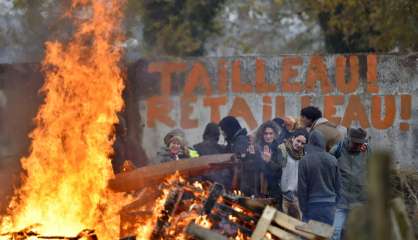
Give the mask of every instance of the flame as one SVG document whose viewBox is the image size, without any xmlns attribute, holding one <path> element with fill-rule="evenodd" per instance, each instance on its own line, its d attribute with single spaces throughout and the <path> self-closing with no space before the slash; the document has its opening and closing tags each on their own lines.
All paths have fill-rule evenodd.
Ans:
<svg viewBox="0 0 418 240">
<path fill-rule="evenodd" d="M 66 44 L 58 42 L 47 42 L 43 68 L 45 76 L 45 83 L 42 90 L 45 94 L 45 100 L 36 117 L 36 127 L 30 135 L 32 140 L 30 155 L 20 160 L 25 173 L 21 188 L 17 190 L 8 208 L 9 215 L 1 219 L 0 232 L 20 230 L 34 224 L 40 224 L 35 231 L 44 235 L 75 236 L 84 229 L 94 229 L 100 239 L 117 239 L 119 228 L 118 212 L 122 203 L 120 197 L 106 189 L 108 181 L 113 175 L 109 154 L 112 152 L 113 133 L 113 125 L 118 122 L 117 113 L 123 106 L 122 91 L 124 87 L 120 69 L 118 65 L 121 57 L 121 49 L 113 44 L 121 39 L 121 35 L 118 31 L 121 17 L 122 0 L 72 0 L 70 15 L 76 17 L 74 37 Z"/>
</svg>

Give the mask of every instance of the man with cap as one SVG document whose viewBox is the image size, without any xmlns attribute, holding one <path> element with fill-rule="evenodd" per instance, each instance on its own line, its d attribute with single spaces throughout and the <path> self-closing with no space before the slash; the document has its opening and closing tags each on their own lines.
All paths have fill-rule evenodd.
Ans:
<svg viewBox="0 0 418 240">
<path fill-rule="evenodd" d="M 341 239 L 341 234 L 349 212 L 352 207 L 363 203 L 366 201 L 367 160 L 369 156 L 370 152 L 369 148 L 367 146 L 367 132 L 361 128 L 348 128 L 347 135 L 341 143 L 333 147 L 330 152 L 332 154 L 337 157 L 341 182 L 340 197 L 337 203 L 336 211 L 333 225 L 335 229 L 333 239 Z"/>
</svg>

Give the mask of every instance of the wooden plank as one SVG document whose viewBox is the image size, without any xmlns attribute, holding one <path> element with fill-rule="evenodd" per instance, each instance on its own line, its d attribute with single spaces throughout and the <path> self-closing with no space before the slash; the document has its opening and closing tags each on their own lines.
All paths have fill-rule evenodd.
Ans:
<svg viewBox="0 0 418 240">
<path fill-rule="evenodd" d="M 254 240 L 262 240 L 265 235 L 271 223 L 275 216 L 276 210 L 276 209 L 270 206 L 266 206 L 266 207 L 264 210 L 262 215 L 257 223 L 256 227 L 254 231 L 251 236 L 251 239 Z"/>
<path fill-rule="evenodd" d="M 297 219 L 291 217 L 279 211 L 277 211 L 277 212 L 274 219 L 275 223 L 279 225 L 281 227 L 294 233 L 307 239 L 314 239 L 317 237 L 313 234 L 302 231 L 296 229 L 296 226 L 300 226 L 305 224 L 305 223 Z"/>
<path fill-rule="evenodd" d="M 186 229 L 186 233 L 189 235 L 190 235 L 196 239 L 203 240 L 227 240 L 228 238 L 214 231 L 212 231 L 209 229 L 207 229 L 199 225 L 194 223 L 190 223 L 187 227 Z"/>
<path fill-rule="evenodd" d="M 312 220 L 310 220 L 307 224 L 299 225 L 301 226 L 296 226 L 296 229 L 299 230 L 316 235 L 323 238 L 328 239 L 332 237 L 334 230 L 334 228 L 330 225 L 316 221 Z"/>
<path fill-rule="evenodd" d="M 281 239 L 282 240 L 299 240 L 300 238 L 298 236 L 291 233 L 285 231 L 279 228 L 273 226 L 269 226 L 268 229 L 269 232 L 273 235 Z"/>
<path fill-rule="evenodd" d="M 387 240 L 391 239 L 391 228 L 389 212 L 390 189 L 389 188 L 390 184 L 389 179 L 391 163 L 390 153 L 386 152 L 375 152 L 369 161 L 368 178 L 368 206 L 372 224 L 370 231 L 372 234 L 372 239 Z"/>
<path fill-rule="evenodd" d="M 391 209 L 391 216 L 392 224 L 390 224 L 394 227 L 394 231 L 398 237 L 397 239 L 411 240 L 414 239 L 414 235 L 410 221 L 410 220 L 407 213 L 406 207 L 403 201 L 400 197 L 399 197 L 390 201 Z"/>
<path fill-rule="evenodd" d="M 153 165 L 147 166 L 130 171 L 121 173 L 115 176 L 115 178 L 109 181 L 109 187 L 113 190 L 119 192 L 125 192 L 142 189 L 144 187 L 158 184 L 166 177 L 172 175 L 178 171 L 182 175 L 187 177 L 190 176 L 198 176 L 208 171 L 219 168 L 223 163 L 227 163 L 231 161 L 232 154 L 219 154 L 215 155 L 209 155 L 196 158 L 186 159 L 174 161 Z M 225 164 L 225 166 L 230 166 L 229 164 Z"/>
</svg>

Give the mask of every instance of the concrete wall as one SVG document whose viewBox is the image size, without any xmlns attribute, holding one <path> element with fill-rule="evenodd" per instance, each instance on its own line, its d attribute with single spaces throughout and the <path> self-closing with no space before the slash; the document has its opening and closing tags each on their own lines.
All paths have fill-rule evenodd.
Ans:
<svg viewBox="0 0 418 240">
<path fill-rule="evenodd" d="M 367 129 L 372 137 L 371 141 L 372 145 L 393 149 L 397 161 L 404 167 L 412 166 L 418 169 L 416 157 L 418 153 L 418 65 L 416 56 L 378 55 L 341 56 L 282 55 L 273 57 L 250 57 L 148 60 L 140 60 L 127 67 L 126 88 L 124 95 L 126 106 L 123 114 L 128 130 L 128 157 L 138 165 L 143 165 L 152 162 L 165 134 L 172 128 L 183 128 L 186 132 L 189 143 L 194 144 L 200 141 L 204 126 L 210 121 L 216 121 L 229 114 L 236 115 L 243 125 L 252 131 L 264 121 L 273 117 L 287 115 L 298 116 L 302 105 L 314 104 L 324 110 L 325 116 L 335 122 L 348 126 L 361 126 Z M 43 79 L 38 64 L 0 65 L 0 213 L 3 207 L 1 198 L 11 191 L 13 185 L 19 177 L 19 159 L 28 153 L 30 143 L 28 135 L 33 127 L 33 121 L 42 99 L 39 91 Z"/>
<path fill-rule="evenodd" d="M 417 154 L 418 144 L 418 65 L 416 56 L 379 55 L 328 55 L 324 56 L 304 55 L 284 55 L 272 57 L 243 57 L 221 58 L 179 59 L 140 61 L 130 67 L 130 80 L 135 87 L 140 115 L 140 120 L 136 127 L 143 137 L 140 141 L 151 162 L 162 143 L 163 136 L 172 128 L 181 128 L 185 130 L 188 142 L 194 144 L 200 141 L 204 126 L 210 121 L 216 122 L 225 115 L 235 115 L 246 128 L 253 130 L 264 121 L 276 116 L 290 115 L 298 116 L 302 106 L 312 104 L 321 108 L 326 118 L 345 126 L 360 126 L 367 129 L 371 136 L 371 143 L 374 148 L 388 148 L 393 150 L 397 162 L 404 167 L 412 166 L 418 168 Z"/>
</svg>

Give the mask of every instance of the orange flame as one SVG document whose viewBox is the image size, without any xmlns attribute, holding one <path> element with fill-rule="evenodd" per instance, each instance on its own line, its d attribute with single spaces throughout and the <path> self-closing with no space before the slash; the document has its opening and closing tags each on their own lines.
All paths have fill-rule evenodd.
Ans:
<svg viewBox="0 0 418 240">
<path fill-rule="evenodd" d="M 113 133 L 113 125 L 118 121 L 116 113 L 123 108 L 122 91 L 124 87 L 120 69 L 118 65 L 121 57 L 121 49 L 113 44 L 122 38 L 118 31 L 121 17 L 122 0 L 73 0 L 71 10 L 80 18 L 76 20 L 74 37 L 69 43 L 47 42 L 43 70 L 45 74 L 45 83 L 42 90 L 45 94 L 45 100 L 36 117 L 37 128 L 30 134 L 32 141 L 30 155 L 21 159 L 22 166 L 26 173 L 21 187 L 16 193 L 9 206 L 9 216 L 3 218 L 0 227 L 0 232 L 23 229 L 34 224 L 40 224 L 36 231 L 44 235 L 76 236 L 81 230 L 88 228 L 96 230 L 99 239 L 117 239 L 119 228 L 118 212 L 122 203 L 119 196 L 106 189 L 108 181 L 113 175 L 109 154 L 112 152 Z"/>
</svg>

